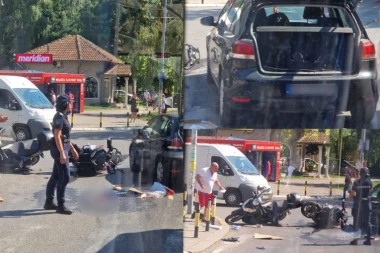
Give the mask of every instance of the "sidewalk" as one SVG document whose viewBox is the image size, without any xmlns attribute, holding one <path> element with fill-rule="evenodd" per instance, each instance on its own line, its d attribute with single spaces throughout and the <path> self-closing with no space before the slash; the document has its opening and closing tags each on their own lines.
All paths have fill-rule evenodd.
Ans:
<svg viewBox="0 0 380 253">
<path fill-rule="evenodd" d="M 219 230 L 210 228 L 208 232 L 205 231 L 206 227 L 206 222 L 200 222 L 199 229 L 198 238 L 194 238 L 195 223 L 195 219 L 190 218 L 191 215 L 186 215 L 184 225 L 184 252 L 194 253 L 197 252 L 202 252 L 220 240 L 225 237 L 225 236 L 229 231 L 229 226 L 220 218 L 216 217 L 215 224 L 217 226 L 223 227 Z"/>
<path fill-rule="evenodd" d="M 144 126 L 148 121 L 139 119 L 139 115 L 148 115 L 149 111 L 152 112 L 152 108 L 150 108 L 148 112 L 145 108 L 139 108 L 138 116 L 135 122 L 129 122 L 129 127 L 127 121 L 127 114 L 131 115 L 130 110 L 128 109 L 116 109 L 94 110 L 88 110 L 80 114 L 74 114 L 73 131 L 98 131 L 121 130 L 127 130 L 135 128 L 140 128 Z M 168 114 L 174 113 L 178 111 L 178 108 L 169 108 L 167 111 Z M 100 127 L 100 113 L 102 113 L 102 127 Z M 69 116 L 69 120 L 71 123 L 71 116 Z"/>
</svg>

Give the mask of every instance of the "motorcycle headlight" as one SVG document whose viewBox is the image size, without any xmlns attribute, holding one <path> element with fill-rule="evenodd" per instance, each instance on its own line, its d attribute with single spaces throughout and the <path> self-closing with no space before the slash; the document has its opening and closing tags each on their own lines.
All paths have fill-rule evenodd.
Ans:
<svg viewBox="0 0 380 253">
<path fill-rule="evenodd" d="M 253 201 L 253 205 L 256 206 L 262 203 L 262 201 L 260 197 L 259 198 L 255 198 Z"/>
</svg>

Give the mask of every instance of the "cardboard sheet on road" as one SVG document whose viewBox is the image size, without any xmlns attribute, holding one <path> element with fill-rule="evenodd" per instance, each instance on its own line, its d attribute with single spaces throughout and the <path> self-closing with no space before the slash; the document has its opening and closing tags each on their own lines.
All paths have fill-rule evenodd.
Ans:
<svg viewBox="0 0 380 253">
<path fill-rule="evenodd" d="M 259 234 L 260 233 L 255 233 L 254 236 L 255 239 L 259 239 L 272 240 L 283 240 L 283 238 L 281 237 L 269 235 Z"/>
</svg>

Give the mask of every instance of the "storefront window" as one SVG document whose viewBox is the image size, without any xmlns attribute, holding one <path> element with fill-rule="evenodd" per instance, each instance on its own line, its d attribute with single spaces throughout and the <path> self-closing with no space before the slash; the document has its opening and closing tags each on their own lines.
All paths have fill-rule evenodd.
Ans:
<svg viewBox="0 0 380 253">
<path fill-rule="evenodd" d="M 90 77 L 86 79 L 85 88 L 85 98 L 98 98 L 98 84 L 99 84 L 97 79 L 93 77 Z"/>
</svg>

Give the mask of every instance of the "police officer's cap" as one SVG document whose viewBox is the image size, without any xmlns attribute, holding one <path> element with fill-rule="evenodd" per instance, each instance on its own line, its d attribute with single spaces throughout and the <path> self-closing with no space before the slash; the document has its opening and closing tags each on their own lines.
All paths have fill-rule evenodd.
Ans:
<svg viewBox="0 0 380 253">
<path fill-rule="evenodd" d="M 56 107 L 57 111 L 61 111 L 60 112 L 64 111 L 67 107 L 68 103 L 69 105 L 70 100 L 69 96 L 65 95 L 60 95 L 57 99 L 56 103 Z"/>
</svg>

